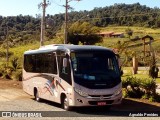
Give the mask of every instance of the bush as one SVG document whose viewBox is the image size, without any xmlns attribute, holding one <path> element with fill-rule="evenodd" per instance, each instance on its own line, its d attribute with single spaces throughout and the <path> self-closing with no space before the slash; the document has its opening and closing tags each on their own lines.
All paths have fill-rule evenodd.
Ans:
<svg viewBox="0 0 160 120">
<path fill-rule="evenodd" d="M 0 76 L 5 79 L 10 79 L 10 76 L 11 72 L 10 68 L 7 67 L 5 63 L 1 65 L 0 68 Z"/>
<path fill-rule="evenodd" d="M 20 65 L 19 58 L 17 57 L 13 57 L 11 60 L 11 67 L 12 71 L 11 75 L 10 75 L 12 79 L 17 80 L 22 80 L 22 70 Z"/>
<path fill-rule="evenodd" d="M 22 80 L 22 70 L 20 66 L 19 59 L 17 57 L 13 57 L 10 62 L 10 63 L 8 67 L 5 63 L 0 66 L 0 77 L 7 79 Z"/>
<path fill-rule="evenodd" d="M 158 67 L 154 66 L 151 66 L 149 70 L 149 76 L 153 78 L 157 78 L 158 77 L 158 73 L 159 71 Z"/>
<path fill-rule="evenodd" d="M 156 96 L 157 96 L 156 91 L 155 93 L 156 89 L 156 83 L 154 79 L 150 78 L 142 79 L 134 77 L 128 77 L 124 80 L 122 80 L 123 94 L 124 97 L 128 97 L 137 98 L 149 99 L 151 101 L 160 101 Z"/>
<path fill-rule="evenodd" d="M 15 72 L 12 72 L 11 78 L 14 80 L 18 80 L 21 81 L 22 79 L 22 70 L 19 70 Z"/>
<path fill-rule="evenodd" d="M 150 96 L 149 99 L 150 102 L 156 102 L 156 98 L 155 100 L 154 96 Z"/>
<path fill-rule="evenodd" d="M 131 77 L 127 77 L 127 79 L 123 80 L 122 81 L 122 87 L 127 89 L 127 87 L 131 84 L 131 80 L 132 78 Z"/>
<path fill-rule="evenodd" d="M 144 79 L 142 79 L 141 82 L 141 88 L 144 90 L 145 94 L 150 95 L 151 95 L 155 94 L 156 86 L 157 88 L 155 80 L 150 78 L 146 79 L 148 78 Z"/>
<path fill-rule="evenodd" d="M 0 67 L 0 77 L 4 76 L 3 75 L 3 72 Z"/>
<path fill-rule="evenodd" d="M 124 98 L 125 98 L 129 97 L 128 92 L 126 89 L 123 89 L 122 92 Z"/>
<path fill-rule="evenodd" d="M 142 99 L 148 99 L 150 97 L 146 94 L 145 93 L 142 97 Z"/>
<path fill-rule="evenodd" d="M 152 102 L 160 102 L 160 95 L 156 93 L 157 94 L 151 95 L 149 97 L 149 101 Z"/>
<path fill-rule="evenodd" d="M 127 77 L 127 79 L 122 81 L 122 85 L 126 90 L 127 93 L 125 93 L 129 96 L 127 97 L 137 98 L 141 98 L 144 93 L 145 92 L 141 91 L 140 85 L 139 82 L 140 84 L 140 79 L 138 79 L 135 77 Z"/>
<path fill-rule="evenodd" d="M 155 95 L 154 93 L 154 98 L 156 102 L 160 102 L 160 94 L 156 93 Z"/>
</svg>

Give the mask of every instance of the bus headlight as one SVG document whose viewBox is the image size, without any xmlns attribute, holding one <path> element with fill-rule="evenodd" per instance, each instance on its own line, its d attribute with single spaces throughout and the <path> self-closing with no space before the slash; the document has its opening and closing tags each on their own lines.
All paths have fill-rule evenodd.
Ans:
<svg viewBox="0 0 160 120">
<path fill-rule="evenodd" d="M 88 94 L 76 88 L 74 88 L 75 92 L 84 97 L 87 97 L 88 95 Z"/>
<path fill-rule="evenodd" d="M 116 96 L 120 94 L 122 90 L 120 89 L 121 90 L 117 90 L 114 94 L 114 96 Z"/>
</svg>

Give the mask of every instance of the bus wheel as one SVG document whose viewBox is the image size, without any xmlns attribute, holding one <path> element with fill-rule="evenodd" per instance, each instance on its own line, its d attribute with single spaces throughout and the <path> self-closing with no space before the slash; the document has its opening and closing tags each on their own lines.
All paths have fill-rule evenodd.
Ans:
<svg viewBox="0 0 160 120">
<path fill-rule="evenodd" d="M 62 108 L 68 111 L 72 109 L 71 108 L 69 105 L 69 102 L 66 96 L 65 95 L 62 99 L 62 103 L 60 104 L 62 104 Z"/>
<path fill-rule="evenodd" d="M 35 99 L 38 103 L 39 102 L 41 101 L 41 97 L 40 99 L 39 94 L 37 90 L 36 91 L 35 95 Z"/>
</svg>

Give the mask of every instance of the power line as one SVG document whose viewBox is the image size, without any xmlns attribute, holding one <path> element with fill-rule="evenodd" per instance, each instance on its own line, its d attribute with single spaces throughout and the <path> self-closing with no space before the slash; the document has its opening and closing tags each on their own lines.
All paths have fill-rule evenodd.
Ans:
<svg viewBox="0 0 160 120">
<path fill-rule="evenodd" d="M 59 4 L 53 0 L 50 2 L 52 2 L 58 6 L 62 7 L 64 6 Z"/>
<path fill-rule="evenodd" d="M 75 6 L 79 3 L 80 0 L 76 0 L 78 1 L 72 6 L 72 10 L 74 10 Z"/>
</svg>

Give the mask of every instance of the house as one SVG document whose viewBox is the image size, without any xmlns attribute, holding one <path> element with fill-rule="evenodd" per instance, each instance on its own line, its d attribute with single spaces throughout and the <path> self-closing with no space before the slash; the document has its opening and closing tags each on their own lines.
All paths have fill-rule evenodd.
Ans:
<svg viewBox="0 0 160 120">
<path fill-rule="evenodd" d="M 112 37 L 118 37 L 123 38 L 124 37 L 124 33 L 114 33 L 113 32 Z"/>
<path fill-rule="evenodd" d="M 98 34 L 103 37 L 110 37 L 113 36 L 111 35 L 115 33 L 113 32 L 102 32 Z"/>
<path fill-rule="evenodd" d="M 124 33 L 116 33 L 112 31 L 110 32 L 104 32 L 106 31 L 99 33 L 100 36 L 105 37 L 120 37 L 120 38 L 124 37 Z"/>
</svg>

